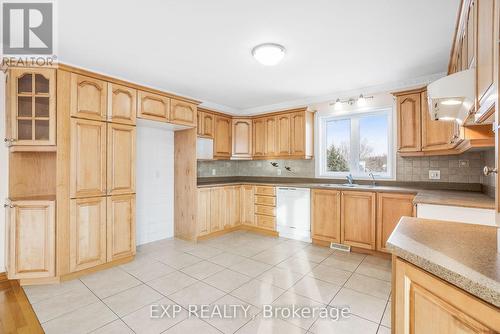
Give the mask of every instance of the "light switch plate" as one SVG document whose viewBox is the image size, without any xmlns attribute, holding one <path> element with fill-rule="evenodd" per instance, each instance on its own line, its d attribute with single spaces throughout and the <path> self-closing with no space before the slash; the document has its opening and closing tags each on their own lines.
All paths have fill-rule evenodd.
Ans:
<svg viewBox="0 0 500 334">
<path fill-rule="evenodd" d="M 429 170 L 429 179 L 434 180 L 439 180 L 440 178 L 440 170 Z"/>
<path fill-rule="evenodd" d="M 282 170 L 281 169 L 277 169 L 277 174 L 279 177 L 282 173 Z"/>
<path fill-rule="evenodd" d="M 212 172 L 212 176 L 215 176 L 216 174 L 216 169 L 212 169 L 211 174 Z"/>
</svg>

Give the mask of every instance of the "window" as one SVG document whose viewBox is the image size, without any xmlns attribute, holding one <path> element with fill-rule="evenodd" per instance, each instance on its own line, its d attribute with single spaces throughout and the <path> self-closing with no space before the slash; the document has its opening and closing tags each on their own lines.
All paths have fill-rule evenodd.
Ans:
<svg viewBox="0 0 500 334">
<path fill-rule="evenodd" d="M 343 177 L 349 174 L 359 178 L 368 178 L 371 171 L 378 178 L 392 178 L 392 154 L 393 150 L 392 143 L 392 109 L 386 109 L 373 111 L 336 116 L 319 117 L 319 131 L 318 164 L 317 173 L 319 177 Z"/>
</svg>

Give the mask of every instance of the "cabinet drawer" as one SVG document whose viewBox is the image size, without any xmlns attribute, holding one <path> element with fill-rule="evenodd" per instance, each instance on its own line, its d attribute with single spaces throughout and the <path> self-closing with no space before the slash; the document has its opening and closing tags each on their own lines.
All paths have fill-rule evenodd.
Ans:
<svg viewBox="0 0 500 334">
<path fill-rule="evenodd" d="M 255 189 L 255 194 L 258 195 L 275 196 L 275 187 L 265 186 L 256 186 Z"/>
<path fill-rule="evenodd" d="M 274 197 L 269 196 L 255 195 L 255 204 L 258 204 L 270 206 L 275 206 L 276 204 L 276 198 Z"/>
<path fill-rule="evenodd" d="M 263 228 L 269 229 L 271 230 L 275 230 L 275 217 L 267 216 L 256 214 L 255 217 L 255 221 L 257 226 Z"/>
<path fill-rule="evenodd" d="M 270 206 L 256 205 L 255 206 L 255 213 L 258 214 L 270 216 L 275 216 L 275 207 Z"/>
</svg>

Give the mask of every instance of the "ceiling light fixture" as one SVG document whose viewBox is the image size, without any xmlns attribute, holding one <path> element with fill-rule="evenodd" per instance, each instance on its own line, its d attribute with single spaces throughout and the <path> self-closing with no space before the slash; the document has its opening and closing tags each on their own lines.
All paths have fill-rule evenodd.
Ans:
<svg viewBox="0 0 500 334">
<path fill-rule="evenodd" d="M 360 94 L 359 99 L 358 97 L 357 104 L 360 106 L 366 106 L 366 98 L 362 95 L 364 94 Z"/>
<path fill-rule="evenodd" d="M 283 58 L 285 54 L 285 48 L 279 44 L 271 43 L 265 43 L 255 46 L 252 50 L 252 55 L 257 61 L 263 65 L 268 66 L 273 66 L 278 64 Z"/>
<path fill-rule="evenodd" d="M 446 99 L 448 100 L 444 100 L 440 102 L 440 104 L 445 105 L 458 105 L 462 104 L 462 101 L 457 99 Z"/>
<path fill-rule="evenodd" d="M 347 104 L 350 106 L 354 106 L 352 105 L 356 104 L 361 107 L 365 106 L 367 105 L 367 101 L 368 99 L 372 99 L 375 97 L 371 96 L 365 96 L 361 93 L 358 98 L 350 98 L 342 100 L 338 98 L 333 102 L 329 104 L 334 106 L 335 110 L 340 110 L 342 106 L 342 104 Z"/>
</svg>

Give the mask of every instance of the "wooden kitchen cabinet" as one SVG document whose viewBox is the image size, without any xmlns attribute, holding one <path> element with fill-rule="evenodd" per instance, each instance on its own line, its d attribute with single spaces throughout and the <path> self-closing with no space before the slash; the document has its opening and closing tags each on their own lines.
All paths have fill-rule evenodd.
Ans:
<svg viewBox="0 0 500 334">
<path fill-rule="evenodd" d="M 277 120 L 276 116 L 272 116 L 268 117 L 265 117 L 264 121 L 265 127 L 265 157 L 273 157 L 277 155 L 277 146 L 276 148 L 277 140 Z"/>
<path fill-rule="evenodd" d="M 230 228 L 235 226 L 240 223 L 240 186 L 229 186 L 225 187 L 224 186 L 226 211 L 225 228 Z"/>
<path fill-rule="evenodd" d="M 106 234 L 107 242 L 106 241 L 107 249 L 107 262 L 131 256 L 136 255 L 136 242 L 135 209 L 135 194 L 129 194 L 127 195 L 107 196 L 107 230 Z"/>
<path fill-rule="evenodd" d="M 438 334 L 445 333 L 500 333 L 500 319 L 497 308 L 484 302 L 462 290 L 396 257 L 393 261 L 393 292 L 392 303 L 393 334 L 412 333 Z"/>
<path fill-rule="evenodd" d="M 264 118 L 253 119 L 253 157 L 257 158 L 266 157 L 266 126 Z"/>
<path fill-rule="evenodd" d="M 169 121 L 170 105 L 170 98 L 157 94 L 144 91 L 138 91 L 138 97 L 137 117 L 142 119 L 146 119 L 154 121 L 167 122 Z"/>
<path fill-rule="evenodd" d="M 109 103 L 107 116 L 107 120 L 116 123 L 135 125 L 136 124 L 137 104 L 137 90 L 129 87 L 112 83 L 108 83 L 108 103 Z"/>
<path fill-rule="evenodd" d="M 477 74 L 477 97 L 478 109 L 480 108 L 486 93 L 493 84 L 494 78 L 494 32 L 495 26 L 494 22 L 495 12 L 495 8 L 494 0 L 477 0 L 476 4 L 477 8 Z"/>
<path fill-rule="evenodd" d="M 217 115 L 215 117 L 215 123 L 214 146 L 214 159 L 229 159 L 231 156 L 232 136 L 231 135 L 232 123 L 231 118 Z"/>
<path fill-rule="evenodd" d="M 225 227 L 226 223 L 226 212 L 227 208 L 226 199 L 226 195 L 223 187 L 217 187 L 211 188 L 210 201 L 210 233 L 216 232 L 221 230 Z"/>
<path fill-rule="evenodd" d="M 290 148 L 290 155 L 297 158 L 312 158 L 314 149 L 313 142 L 313 137 L 314 117 L 312 112 L 302 110 L 302 111 L 292 113 L 290 117 L 291 121 Z"/>
<path fill-rule="evenodd" d="M 106 253 L 106 197 L 92 197 L 86 198 L 74 199 L 70 201 L 69 243 L 70 271 L 73 272 L 93 267 L 105 263 L 107 258 Z"/>
<path fill-rule="evenodd" d="M 211 188 L 199 188 L 197 191 L 197 235 L 202 236 L 210 233 L 211 204 Z"/>
<path fill-rule="evenodd" d="M 232 120 L 232 159 L 252 159 L 252 119 L 241 119 L 237 118 Z"/>
<path fill-rule="evenodd" d="M 459 138 L 459 133 L 458 135 L 459 128 L 456 122 L 452 121 L 439 121 L 432 119 L 428 109 L 427 96 L 427 92 L 425 91 L 421 93 L 421 100 L 420 105 L 422 109 L 421 113 L 422 127 L 422 151 L 445 150 L 451 149 L 455 147 Z"/>
<path fill-rule="evenodd" d="M 197 125 L 197 108 L 196 104 L 175 99 L 172 98 L 170 102 L 170 122 L 176 124 L 189 126 L 196 127 Z"/>
<path fill-rule="evenodd" d="M 240 224 L 254 225 L 254 186 L 250 185 L 242 185 L 240 189 Z"/>
<path fill-rule="evenodd" d="M 48 147 L 56 145 L 56 72 L 52 69 L 37 69 L 33 68 L 26 69 L 16 68 L 8 70 L 7 77 L 7 89 L 6 128 L 6 142 L 11 147 L 11 151 L 20 150 L 34 151 L 55 150 Z"/>
<path fill-rule="evenodd" d="M 112 195 L 135 193 L 135 147 L 136 130 L 135 126 L 110 123 L 108 123 L 107 137 L 107 194 Z"/>
<path fill-rule="evenodd" d="M 367 249 L 375 249 L 376 231 L 376 215 L 376 194 L 372 192 L 354 191 L 342 191 L 341 195 L 341 243 Z"/>
<path fill-rule="evenodd" d="M 12 201 L 6 209 L 6 265 L 7 275 L 9 279 L 23 279 L 55 277 L 55 201 L 51 200 L 31 201 Z"/>
<path fill-rule="evenodd" d="M 402 216 L 415 216 L 415 207 L 413 204 L 414 194 L 377 193 L 377 225 L 376 229 L 377 231 L 376 244 L 377 250 L 389 253 L 391 252 L 386 247 L 386 243 L 389 237 L 397 225 Z"/>
<path fill-rule="evenodd" d="M 397 95 L 397 119 L 398 141 L 398 152 L 416 152 L 421 151 L 421 97 L 420 95 L 421 91 L 413 91 L 401 95 Z"/>
<path fill-rule="evenodd" d="M 71 100 L 70 112 L 71 116 L 81 118 L 102 121 L 107 121 L 107 102 L 108 94 L 107 92 L 108 86 L 107 82 L 94 78 L 73 73 L 71 73 L 71 93 L 70 102 Z"/>
<path fill-rule="evenodd" d="M 71 120 L 71 131 L 70 178 L 70 198 L 77 198 L 95 196 L 102 196 L 106 194 L 106 123 L 98 121 L 73 118 Z"/>
<path fill-rule="evenodd" d="M 311 218 L 312 220 L 311 225 L 312 238 L 317 240 L 330 242 L 341 243 L 341 200 L 340 191 L 336 190 L 320 189 L 311 189 Z"/>
<path fill-rule="evenodd" d="M 281 156 L 283 155 L 288 156 L 291 152 L 291 114 L 281 114 L 276 116 L 277 128 L 277 136 L 276 149 L 277 155 Z"/>
<path fill-rule="evenodd" d="M 212 113 L 208 111 L 203 111 L 202 109 L 198 108 L 198 121 L 197 132 L 198 136 L 208 138 L 214 138 L 215 128 L 215 115 Z"/>
</svg>

